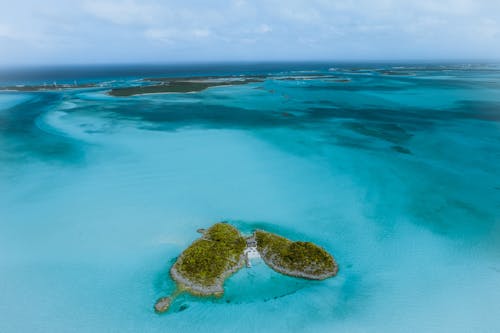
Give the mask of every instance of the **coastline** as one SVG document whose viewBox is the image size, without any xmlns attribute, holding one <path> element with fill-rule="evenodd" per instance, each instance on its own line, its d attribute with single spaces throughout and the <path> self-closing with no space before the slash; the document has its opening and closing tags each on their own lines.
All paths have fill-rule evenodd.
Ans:
<svg viewBox="0 0 500 333">
<path fill-rule="evenodd" d="M 254 234 L 257 241 L 257 248 L 264 262 L 275 271 L 285 275 L 312 280 L 323 280 L 335 276 L 338 272 L 338 265 L 333 256 L 321 247 L 311 242 L 293 241 L 279 235 L 261 230 L 256 230 Z"/>
<path fill-rule="evenodd" d="M 220 277 L 216 279 L 215 283 L 209 286 L 205 286 L 199 283 L 194 282 L 183 276 L 176 268 L 175 264 L 171 267 L 170 271 L 170 275 L 175 282 L 179 285 L 179 287 L 189 292 L 194 295 L 201 296 L 212 296 L 220 297 L 224 292 L 223 284 L 227 278 L 243 268 L 245 262 L 244 257 L 246 256 L 241 255 L 237 264 L 226 270 L 222 273 Z"/>
<path fill-rule="evenodd" d="M 275 263 L 275 255 L 268 255 L 268 251 L 259 251 L 262 259 L 266 264 L 274 270 L 282 274 L 289 276 L 307 279 L 310 280 L 324 280 L 328 278 L 336 276 L 338 272 L 338 266 L 336 263 L 334 270 L 330 272 L 326 273 L 318 274 L 309 274 L 302 271 L 294 270 L 290 270 L 286 268 L 281 265 Z"/>
<path fill-rule="evenodd" d="M 170 93 L 187 93 L 200 92 L 213 87 L 229 86 L 242 85 L 264 81 L 264 79 L 258 79 L 251 77 L 240 78 L 234 79 L 226 77 L 221 77 L 217 80 L 211 79 L 192 77 L 194 78 L 160 78 L 156 79 L 150 78 L 146 78 L 141 81 L 146 82 L 152 82 L 153 84 L 149 85 L 122 87 L 113 88 L 107 92 L 108 95 L 116 97 L 125 97 L 149 94 Z"/>
<path fill-rule="evenodd" d="M 231 225 L 226 223 L 216 223 L 208 229 L 203 231 L 201 237 L 196 240 L 187 248 L 182 252 L 170 269 L 170 275 L 175 282 L 183 289 L 195 295 L 206 296 L 221 296 L 224 291 L 223 285 L 226 279 L 244 266 L 246 244 L 245 239 L 237 229 Z"/>
</svg>

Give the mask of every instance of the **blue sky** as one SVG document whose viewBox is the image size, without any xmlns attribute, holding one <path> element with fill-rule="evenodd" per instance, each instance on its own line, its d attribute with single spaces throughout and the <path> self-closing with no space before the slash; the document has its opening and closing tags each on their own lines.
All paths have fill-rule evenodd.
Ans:
<svg viewBox="0 0 500 333">
<path fill-rule="evenodd" d="M 33 64 L 172 62 L 309 60 L 369 60 L 500 59 L 500 0 L 313 0 L 253 0 L 214 1 L 106 0 L 20 0 L 14 1 L 0 0 L 0 65 Z"/>
</svg>

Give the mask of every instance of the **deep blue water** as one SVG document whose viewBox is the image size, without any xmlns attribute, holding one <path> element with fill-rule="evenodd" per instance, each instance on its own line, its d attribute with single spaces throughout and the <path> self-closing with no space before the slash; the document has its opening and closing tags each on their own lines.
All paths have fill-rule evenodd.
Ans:
<svg viewBox="0 0 500 333">
<path fill-rule="evenodd" d="M 284 64 L 280 63 L 180 66 L 107 66 L 12 69 L 0 71 L 1 85 L 77 82 L 102 82 L 104 87 L 48 92 L 0 92 L 0 332 L 416 332 L 499 332 L 500 328 L 500 66 L 487 64 Z M 264 228 L 298 240 L 314 241 L 333 253 L 341 268 L 338 276 L 318 283 L 282 276 L 257 261 L 252 269 L 243 269 L 226 282 L 226 294 L 221 300 L 180 296 L 165 316 L 153 313 L 154 300 L 171 292 L 174 287 L 167 273 L 175 257 L 198 236 L 196 229 L 225 219 L 245 230 Z M 252 75 L 269 75 L 264 82 L 211 88 L 198 93 L 147 95 L 119 99 L 105 94 L 111 87 L 137 84 L 139 78 L 157 76 Z"/>
</svg>

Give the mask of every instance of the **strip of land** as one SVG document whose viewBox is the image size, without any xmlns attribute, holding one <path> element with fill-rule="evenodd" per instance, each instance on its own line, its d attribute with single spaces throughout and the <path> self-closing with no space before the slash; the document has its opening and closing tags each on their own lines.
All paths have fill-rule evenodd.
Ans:
<svg viewBox="0 0 500 333">
<path fill-rule="evenodd" d="M 172 77 L 147 78 L 141 79 L 139 85 L 131 86 L 127 86 L 111 88 L 107 93 L 112 96 L 119 97 L 125 97 L 149 94 L 184 93 L 192 93 L 202 91 L 212 87 L 241 85 L 262 82 L 268 79 L 283 81 L 321 80 L 339 82 L 348 82 L 348 80 L 332 75 L 318 74 L 312 75 L 299 75 L 277 76 L 260 75 L 240 76 L 213 76 L 191 77 Z M 99 87 L 104 86 L 98 83 L 70 84 L 55 84 L 31 85 L 13 85 L 0 87 L 0 91 L 34 92 L 45 91 L 53 91 Z"/>
<path fill-rule="evenodd" d="M 84 84 L 54 84 L 32 85 L 22 85 L 8 86 L 0 87 L 0 91 L 8 91 L 27 92 L 50 91 L 64 90 L 71 89 L 76 89 L 91 88 L 99 86 L 95 83 L 86 83 Z"/>
<path fill-rule="evenodd" d="M 213 77 L 179 78 L 147 78 L 142 81 L 154 83 L 150 85 L 146 85 L 127 87 L 113 88 L 108 93 L 109 95 L 117 97 L 124 97 L 147 94 L 174 93 L 182 93 L 199 92 L 212 87 L 236 85 L 241 85 L 258 82 L 262 82 L 265 78 L 258 76 L 254 76 L 250 77 Z"/>
</svg>

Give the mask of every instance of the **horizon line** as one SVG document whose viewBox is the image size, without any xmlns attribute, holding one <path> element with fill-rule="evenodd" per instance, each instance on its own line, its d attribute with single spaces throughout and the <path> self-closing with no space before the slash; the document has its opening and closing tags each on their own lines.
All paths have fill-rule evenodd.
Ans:
<svg viewBox="0 0 500 333">
<path fill-rule="evenodd" d="M 119 62 L 107 61 L 103 62 L 47 63 L 18 63 L 12 64 L 4 63 L 0 63 L 0 70 L 9 69 L 36 68 L 65 67 L 77 67 L 132 66 L 199 66 L 222 65 L 262 65 L 285 64 L 380 64 L 391 64 L 395 63 L 400 64 L 443 64 L 447 63 L 456 64 L 471 64 L 500 63 L 500 59 L 476 58 L 449 58 L 437 58 L 433 59 L 427 58 L 414 59 L 410 58 L 402 58 L 400 59 L 317 59 L 275 60 L 218 60 L 196 61 L 169 61 Z"/>
</svg>

